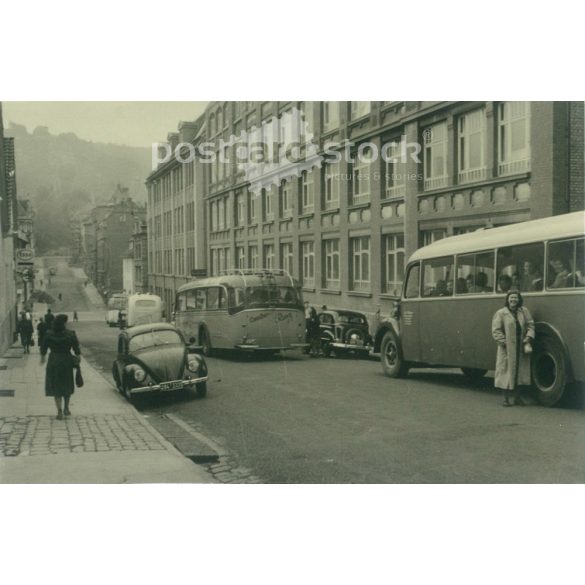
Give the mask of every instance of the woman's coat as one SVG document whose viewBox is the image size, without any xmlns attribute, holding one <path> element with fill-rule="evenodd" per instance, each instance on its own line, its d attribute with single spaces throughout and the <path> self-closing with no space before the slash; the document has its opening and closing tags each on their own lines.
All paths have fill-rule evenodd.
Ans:
<svg viewBox="0 0 585 585">
<path fill-rule="evenodd" d="M 534 322 L 530 313 L 525 307 L 519 308 L 517 312 L 518 319 L 521 329 L 520 337 L 517 343 L 516 332 L 516 324 L 513 314 L 508 308 L 504 307 L 496 312 L 492 321 L 492 334 L 494 339 L 498 344 L 494 383 L 496 388 L 507 389 L 514 389 L 516 385 L 531 385 L 530 354 L 525 354 L 523 350 L 523 343 L 526 336 L 534 340 L 535 334 Z M 501 342 L 506 344 L 502 347 Z"/>
</svg>

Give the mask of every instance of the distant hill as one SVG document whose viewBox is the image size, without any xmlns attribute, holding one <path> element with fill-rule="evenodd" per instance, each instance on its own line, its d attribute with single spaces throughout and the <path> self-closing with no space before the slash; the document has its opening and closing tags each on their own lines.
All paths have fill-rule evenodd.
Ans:
<svg viewBox="0 0 585 585">
<path fill-rule="evenodd" d="M 140 204 L 146 201 L 145 180 L 151 169 L 151 152 L 149 148 L 133 147 L 93 142 L 81 139 L 72 133 L 51 135 L 46 127 L 37 127 L 30 134 L 24 126 L 12 123 L 5 130 L 5 136 L 15 138 L 16 178 L 18 198 L 30 199 L 35 213 L 35 229 L 38 252 L 69 245 L 69 217 L 111 199 L 119 185 L 127 188 L 131 197 Z"/>
</svg>

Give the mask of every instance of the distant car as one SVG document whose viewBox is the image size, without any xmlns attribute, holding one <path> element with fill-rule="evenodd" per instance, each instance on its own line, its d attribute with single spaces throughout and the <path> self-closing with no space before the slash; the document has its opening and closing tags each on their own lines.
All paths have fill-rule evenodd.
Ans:
<svg viewBox="0 0 585 585">
<path fill-rule="evenodd" d="M 321 346 L 323 354 L 328 357 L 333 354 L 339 356 L 344 354 L 351 353 L 365 357 L 370 353 L 371 339 L 367 319 L 364 314 L 355 311 L 343 310 L 336 311 L 326 310 L 319 314 L 321 334 Z"/>
<path fill-rule="evenodd" d="M 207 390 L 208 371 L 205 359 L 201 355 L 188 353 L 183 337 L 175 327 L 166 323 L 155 323 L 123 329 L 118 336 L 118 355 L 112 366 L 112 374 L 118 390 L 130 401 L 137 395 L 156 392 L 161 393 L 180 391 L 184 389 L 194 390 L 199 397 L 205 397 Z"/>
</svg>

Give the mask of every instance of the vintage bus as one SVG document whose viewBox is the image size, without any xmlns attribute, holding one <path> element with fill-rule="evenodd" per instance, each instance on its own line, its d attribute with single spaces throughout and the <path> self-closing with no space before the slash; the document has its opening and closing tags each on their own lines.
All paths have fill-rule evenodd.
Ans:
<svg viewBox="0 0 585 585">
<path fill-rule="evenodd" d="M 163 310 L 162 299 L 156 295 L 148 293 L 138 293 L 128 296 L 127 308 L 124 313 L 125 323 L 127 327 L 151 323 L 158 323 L 163 321 Z"/>
<path fill-rule="evenodd" d="M 491 322 L 495 311 L 503 306 L 506 292 L 511 289 L 519 289 L 535 320 L 536 336 L 532 358 L 532 379 L 536 397 L 542 405 L 553 405 L 561 399 L 569 382 L 585 381 L 585 213 L 578 212 L 502 227 L 487 229 L 443 239 L 417 250 L 410 258 L 405 271 L 406 277 L 401 296 L 390 318 L 384 320 L 375 335 L 375 351 L 380 351 L 382 367 L 389 377 L 406 376 L 410 367 L 458 367 L 470 378 L 479 379 L 495 367 L 496 346 L 491 333 Z"/>
<path fill-rule="evenodd" d="M 177 291 L 174 316 L 176 326 L 191 346 L 201 348 L 205 356 L 209 356 L 214 349 L 232 349 L 274 352 L 305 347 L 305 320 L 302 294 L 299 286 L 286 271 L 269 269 L 227 270 L 219 276 L 195 280 L 180 287 Z"/>
<path fill-rule="evenodd" d="M 119 312 L 127 310 L 128 295 L 124 293 L 115 293 L 109 298 L 107 303 L 106 322 L 110 327 L 117 326 L 119 321 Z"/>
</svg>

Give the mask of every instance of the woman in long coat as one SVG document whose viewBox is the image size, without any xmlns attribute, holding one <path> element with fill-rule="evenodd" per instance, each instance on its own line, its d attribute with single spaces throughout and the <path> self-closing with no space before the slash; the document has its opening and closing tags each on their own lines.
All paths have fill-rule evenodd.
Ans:
<svg viewBox="0 0 585 585">
<path fill-rule="evenodd" d="M 520 387 L 531 385 L 530 359 L 532 343 L 535 336 L 535 330 L 533 318 L 527 308 L 523 306 L 523 297 L 516 289 L 507 293 L 504 307 L 498 310 L 494 315 L 492 322 L 492 333 L 494 340 L 498 343 L 494 385 L 503 390 L 505 398 L 504 406 L 512 406 L 510 399 L 513 393 L 514 404 L 523 405 L 520 395 Z"/>
<path fill-rule="evenodd" d="M 46 332 L 41 345 L 41 363 L 44 363 L 47 352 L 50 348 L 50 353 L 46 369 L 45 386 L 45 395 L 54 397 L 57 410 L 57 419 L 62 420 L 64 415 L 70 416 L 69 404 L 70 398 L 74 391 L 74 365 L 75 358 L 71 351 L 78 357 L 80 353 L 80 346 L 75 332 L 66 329 L 66 323 L 68 318 L 66 314 L 60 314 L 55 317 L 52 328 Z"/>
</svg>

